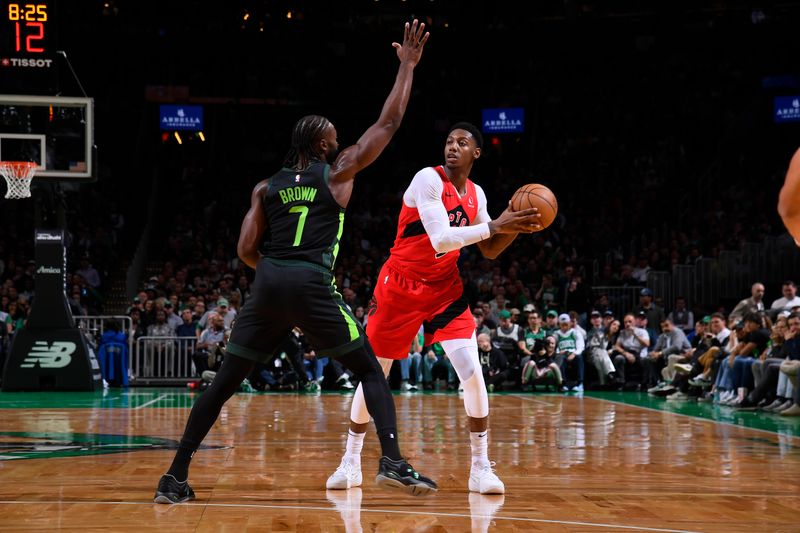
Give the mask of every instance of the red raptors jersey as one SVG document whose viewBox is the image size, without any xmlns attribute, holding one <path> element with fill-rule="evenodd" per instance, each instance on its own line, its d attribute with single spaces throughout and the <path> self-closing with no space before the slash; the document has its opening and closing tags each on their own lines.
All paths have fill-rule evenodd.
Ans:
<svg viewBox="0 0 800 533">
<path fill-rule="evenodd" d="M 441 254 L 435 251 L 421 221 L 418 210 L 403 203 L 398 224 L 398 232 L 387 263 L 411 278 L 423 281 L 435 281 L 458 276 L 457 265 L 460 249 Z M 442 166 L 436 166 L 435 170 L 443 182 L 443 189 L 441 200 L 448 214 L 451 227 L 461 227 L 471 225 L 478 215 L 478 198 L 475 184 L 467 178 L 465 186 L 466 192 L 461 198 L 455 187 L 447 177 Z"/>
</svg>

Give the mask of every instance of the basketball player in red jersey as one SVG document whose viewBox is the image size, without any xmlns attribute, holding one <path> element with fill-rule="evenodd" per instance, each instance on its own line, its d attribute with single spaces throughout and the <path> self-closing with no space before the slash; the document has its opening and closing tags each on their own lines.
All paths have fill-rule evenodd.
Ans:
<svg viewBox="0 0 800 533">
<path fill-rule="evenodd" d="M 367 335 L 386 375 L 393 361 L 406 358 L 413 338 L 423 324 L 426 345 L 439 341 L 463 384 L 465 409 L 469 420 L 472 455 L 469 490 L 483 494 L 503 494 L 505 489 L 488 459 L 488 397 L 479 361 L 474 322 L 463 288 L 457 265 L 460 248 L 476 243 L 484 256 L 493 260 L 511 243 L 518 233 L 529 233 L 541 230 L 538 211 L 534 208 L 515 212 L 507 209 L 494 221 L 488 216 L 484 191 L 468 178 L 474 162 L 481 155 L 482 137 L 475 125 L 460 122 L 451 128 L 445 143 L 445 165 L 419 170 L 404 194 L 395 243 L 378 277 L 367 325 Z M 360 384 L 351 405 L 351 421 L 345 453 L 340 465 L 327 481 L 327 489 L 345 489 L 361 485 L 360 453 L 370 418 Z"/>
</svg>

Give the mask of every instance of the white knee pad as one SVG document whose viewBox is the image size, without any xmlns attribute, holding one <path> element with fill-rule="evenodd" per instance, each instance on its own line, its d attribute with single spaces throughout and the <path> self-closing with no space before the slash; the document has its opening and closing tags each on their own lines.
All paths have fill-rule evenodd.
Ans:
<svg viewBox="0 0 800 533">
<path fill-rule="evenodd" d="M 476 338 L 474 332 L 470 339 L 457 339 L 440 341 L 440 343 L 458 376 L 461 382 L 464 383 L 470 379 L 476 373 L 481 373 Z"/>
<path fill-rule="evenodd" d="M 371 419 L 365 401 L 363 391 L 363 387 L 360 382 L 352 399 L 350 415 L 351 421 L 357 424 L 364 424 L 369 423 Z M 385 375 L 387 377 L 395 360 L 391 359 L 378 357 L 378 361 Z"/>
<path fill-rule="evenodd" d="M 441 341 L 441 345 L 458 375 L 463 387 L 465 408 L 467 415 L 473 418 L 486 418 L 489 414 L 488 396 L 479 362 L 476 338 L 474 334 L 471 339 L 461 339 Z"/>
</svg>

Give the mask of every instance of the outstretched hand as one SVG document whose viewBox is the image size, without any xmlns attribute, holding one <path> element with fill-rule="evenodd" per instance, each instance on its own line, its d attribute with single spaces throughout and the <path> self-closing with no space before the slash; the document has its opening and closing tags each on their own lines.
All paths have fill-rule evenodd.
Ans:
<svg viewBox="0 0 800 533">
<path fill-rule="evenodd" d="M 420 23 L 415 18 L 412 23 L 405 22 L 404 33 L 404 37 L 402 45 L 394 41 L 392 45 L 397 51 L 398 59 L 403 63 L 408 63 L 414 67 L 420 60 L 423 48 L 429 37 L 429 32 L 425 32 L 425 23 Z"/>
<path fill-rule="evenodd" d="M 543 227 L 540 220 L 541 216 L 537 208 L 531 208 L 518 211 L 512 211 L 511 202 L 509 202 L 509 207 L 496 219 L 490 222 L 490 230 L 492 234 L 497 233 L 531 233 L 541 231 Z"/>
</svg>

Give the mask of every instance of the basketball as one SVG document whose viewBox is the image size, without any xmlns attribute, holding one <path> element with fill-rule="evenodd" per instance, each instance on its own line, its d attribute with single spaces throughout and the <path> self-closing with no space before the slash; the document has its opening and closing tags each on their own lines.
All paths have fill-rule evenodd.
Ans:
<svg viewBox="0 0 800 533">
<path fill-rule="evenodd" d="M 558 211 L 558 206 L 556 198 L 552 191 L 547 187 L 542 184 L 525 184 L 517 190 L 512 197 L 511 202 L 512 210 L 517 211 L 532 208 L 538 208 L 541 217 L 540 222 L 543 228 L 547 228 L 552 223 L 556 216 Z"/>
</svg>

